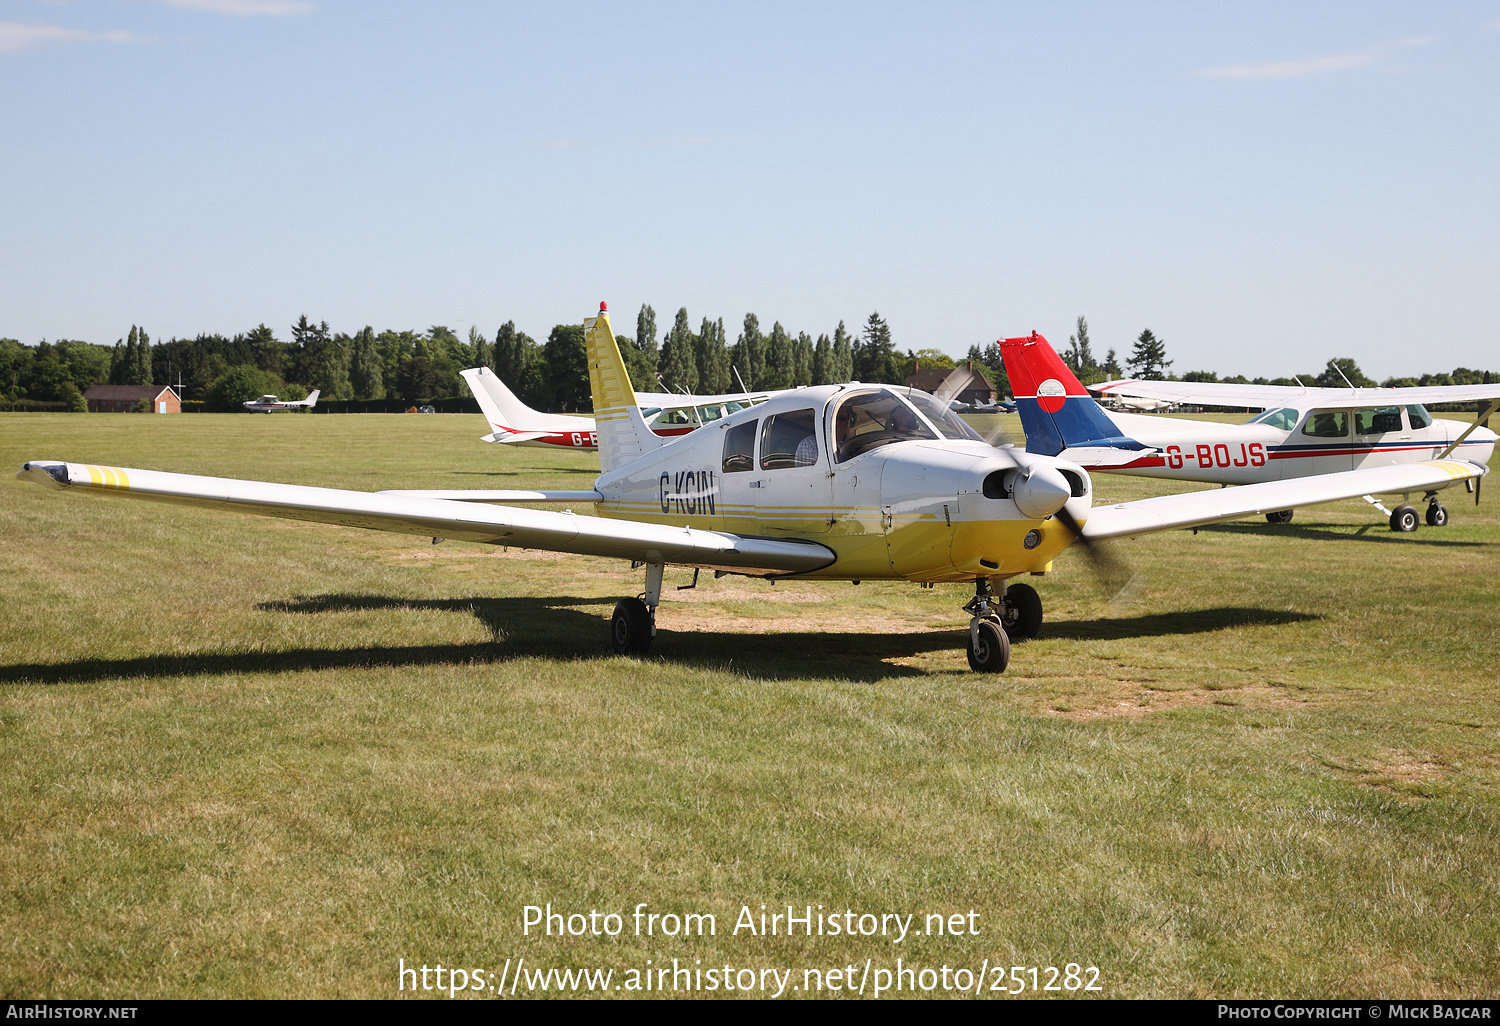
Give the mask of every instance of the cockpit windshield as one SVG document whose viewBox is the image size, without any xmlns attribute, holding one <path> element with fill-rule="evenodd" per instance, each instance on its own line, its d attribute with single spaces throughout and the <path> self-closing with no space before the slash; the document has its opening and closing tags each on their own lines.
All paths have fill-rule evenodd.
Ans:
<svg viewBox="0 0 1500 1026">
<path fill-rule="evenodd" d="M 1266 411 L 1248 420 L 1244 424 L 1263 424 L 1279 430 L 1290 431 L 1295 427 L 1300 415 L 1296 409 L 1285 408 Z"/>
<path fill-rule="evenodd" d="M 891 391 L 884 389 L 873 389 L 854 392 L 843 398 L 833 415 L 833 429 L 835 462 L 844 462 L 872 449 L 896 442 L 910 440 L 937 440 L 937 435 L 910 407 Z"/>
<path fill-rule="evenodd" d="M 982 437 L 964 422 L 941 401 L 931 394 L 919 389 L 907 389 L 899 393 L 916 407 L 937 429 L 948 440 L 962 440 L 985 441 Z"/>
</svg>

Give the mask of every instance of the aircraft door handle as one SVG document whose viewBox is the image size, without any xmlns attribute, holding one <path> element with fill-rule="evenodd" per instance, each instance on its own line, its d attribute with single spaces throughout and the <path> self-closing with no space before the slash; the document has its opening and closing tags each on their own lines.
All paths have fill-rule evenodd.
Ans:
<svg viewBox="0 0 1500 1026">
<path fill-rule="evenodd" d="M 883 527 L 888 530 L 892 527 L 893 515 L 891 507 L 888 506 L 884 508 L 882 516 Z"/>
</svg>

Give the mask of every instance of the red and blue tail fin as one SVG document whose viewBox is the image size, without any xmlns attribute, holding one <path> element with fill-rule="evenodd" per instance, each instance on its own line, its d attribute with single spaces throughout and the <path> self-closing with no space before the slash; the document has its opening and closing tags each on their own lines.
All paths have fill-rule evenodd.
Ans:
<svg viewBox="0 0 1500 1026">
<path fill-rule="evenodd" d="M 1027 451 L 1054 457 L 1065 449 L 1085 446 L 1140 450 L 1150 447 L 1123 434 L 1043 337 L 1035 333 L 1027 337 L 1007 338 L 998 342 L 1027 441 Z"/>
</svg>

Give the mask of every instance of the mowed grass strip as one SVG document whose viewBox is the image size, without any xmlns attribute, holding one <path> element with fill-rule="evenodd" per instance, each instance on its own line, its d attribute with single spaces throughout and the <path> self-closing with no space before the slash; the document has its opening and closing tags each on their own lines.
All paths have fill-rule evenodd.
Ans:
<svg viewBox="0 0 1500 1026">
<path fill-rule="evenodd" d="M 859 965 L 1098 965 L 1106 996 L 1493 996 L 1500 988 L 1500 928 L 1496 927 L 1500 510 L 1450 491 L 1451 526 L 1399 537 L 1358 501 L 1299 512 L 1290 526 L 1251 521 L 1117 544 L 1122 579 L 1104 583 L 1072 552 L 1038 586 L 1048 610 L 1042 638 L 1016 648 L 1007 674 L 981 678 L 964 664 L 965 588 L 714 580 L 669 572 L 656 655 L 640 662 L 608 656 L 606 621 L 616 599 L 641 587 L 625 565 L 48 491 L 0 478 L 0 990 L 9 997 L 393 996 L 397 961 L 499 969 L 505 961 L 628 969 L 678 960 L 749 968 Z M 86 416 L 0 414 L 0 467 L 45 457 L 339 487 L 587 487 L 597 471 L 594 456 L 483 446 L 477 416 Z M 979 936 L 845 939 L 730 936 L 741 904 L 882 912 L 978 912 Z M 521 906 L 551 902 L 557 910 L 627 914 L 619 939 L 522 937 Z M 655 911 L 715 913 L 716 937 L 630 937 L 628 913 L 641 901 Z M 1185 487 L 1098 475 L 1100 502 Z"/>
</svg>

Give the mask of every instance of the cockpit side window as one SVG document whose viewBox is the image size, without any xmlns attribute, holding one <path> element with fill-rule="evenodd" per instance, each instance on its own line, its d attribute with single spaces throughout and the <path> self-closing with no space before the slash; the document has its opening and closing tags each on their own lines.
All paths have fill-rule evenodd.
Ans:
<svg viewBox="0 0 1500 1026">
<path fill-rule="evenodd" d="M 1428 427 L 1432 424 L 1432 419 L 1423 405 L 1410 405 L 1406 407 L 1412 429 L 1420 429 Z"/>
<path fill-rule="evenodd" d="M 1289 408 L 1268 410 L 1245 422 L 1247 424 L 1263 424 L 1278 430 L 1289 431 L 1295 428 L 1299 415 L 1297 410 Z"/>
<path fill-rule="evenodd" d="M 757 421 L 751 420 L 728 429 L 725 433 L 722 466 L 723 473 L 747 472 L 755 470 L 754 447 Z"/>
<path fill-rule="evenodd" d="M 1337 410 L 1335 411 L 1316 411 L 1309 414 L 1302 430 L 1303 435 L 1328 438 L 1337 437 L 1348 437 L 1348 411 Z"/>
<path fill-rule="evenodd" d="M 1382 408 L 1368 408 L 1355 411 L 1355 433 L 1362 435 L 1380 434 L 1393 431 L 1399 431 L 1402 427 L 1399 407 L 1384 407 Z"/>
<path fill-rule="evenodd" d="M 879 389 L 854 393 L 844 398 L 833 415 L 835 462 L 844 462 L 880 446 L 913 439 L 936 440 L 937 436 L 901 399 L 888 390 Z"/>
<path fill-rule="evenodd" d="M 805 409 L 776 414 L 765 419 L 760 452 L 760 466 L 762 471 L 815 465 L 819 460 L 815 426 L 815 410 Z"/>
</svg>

